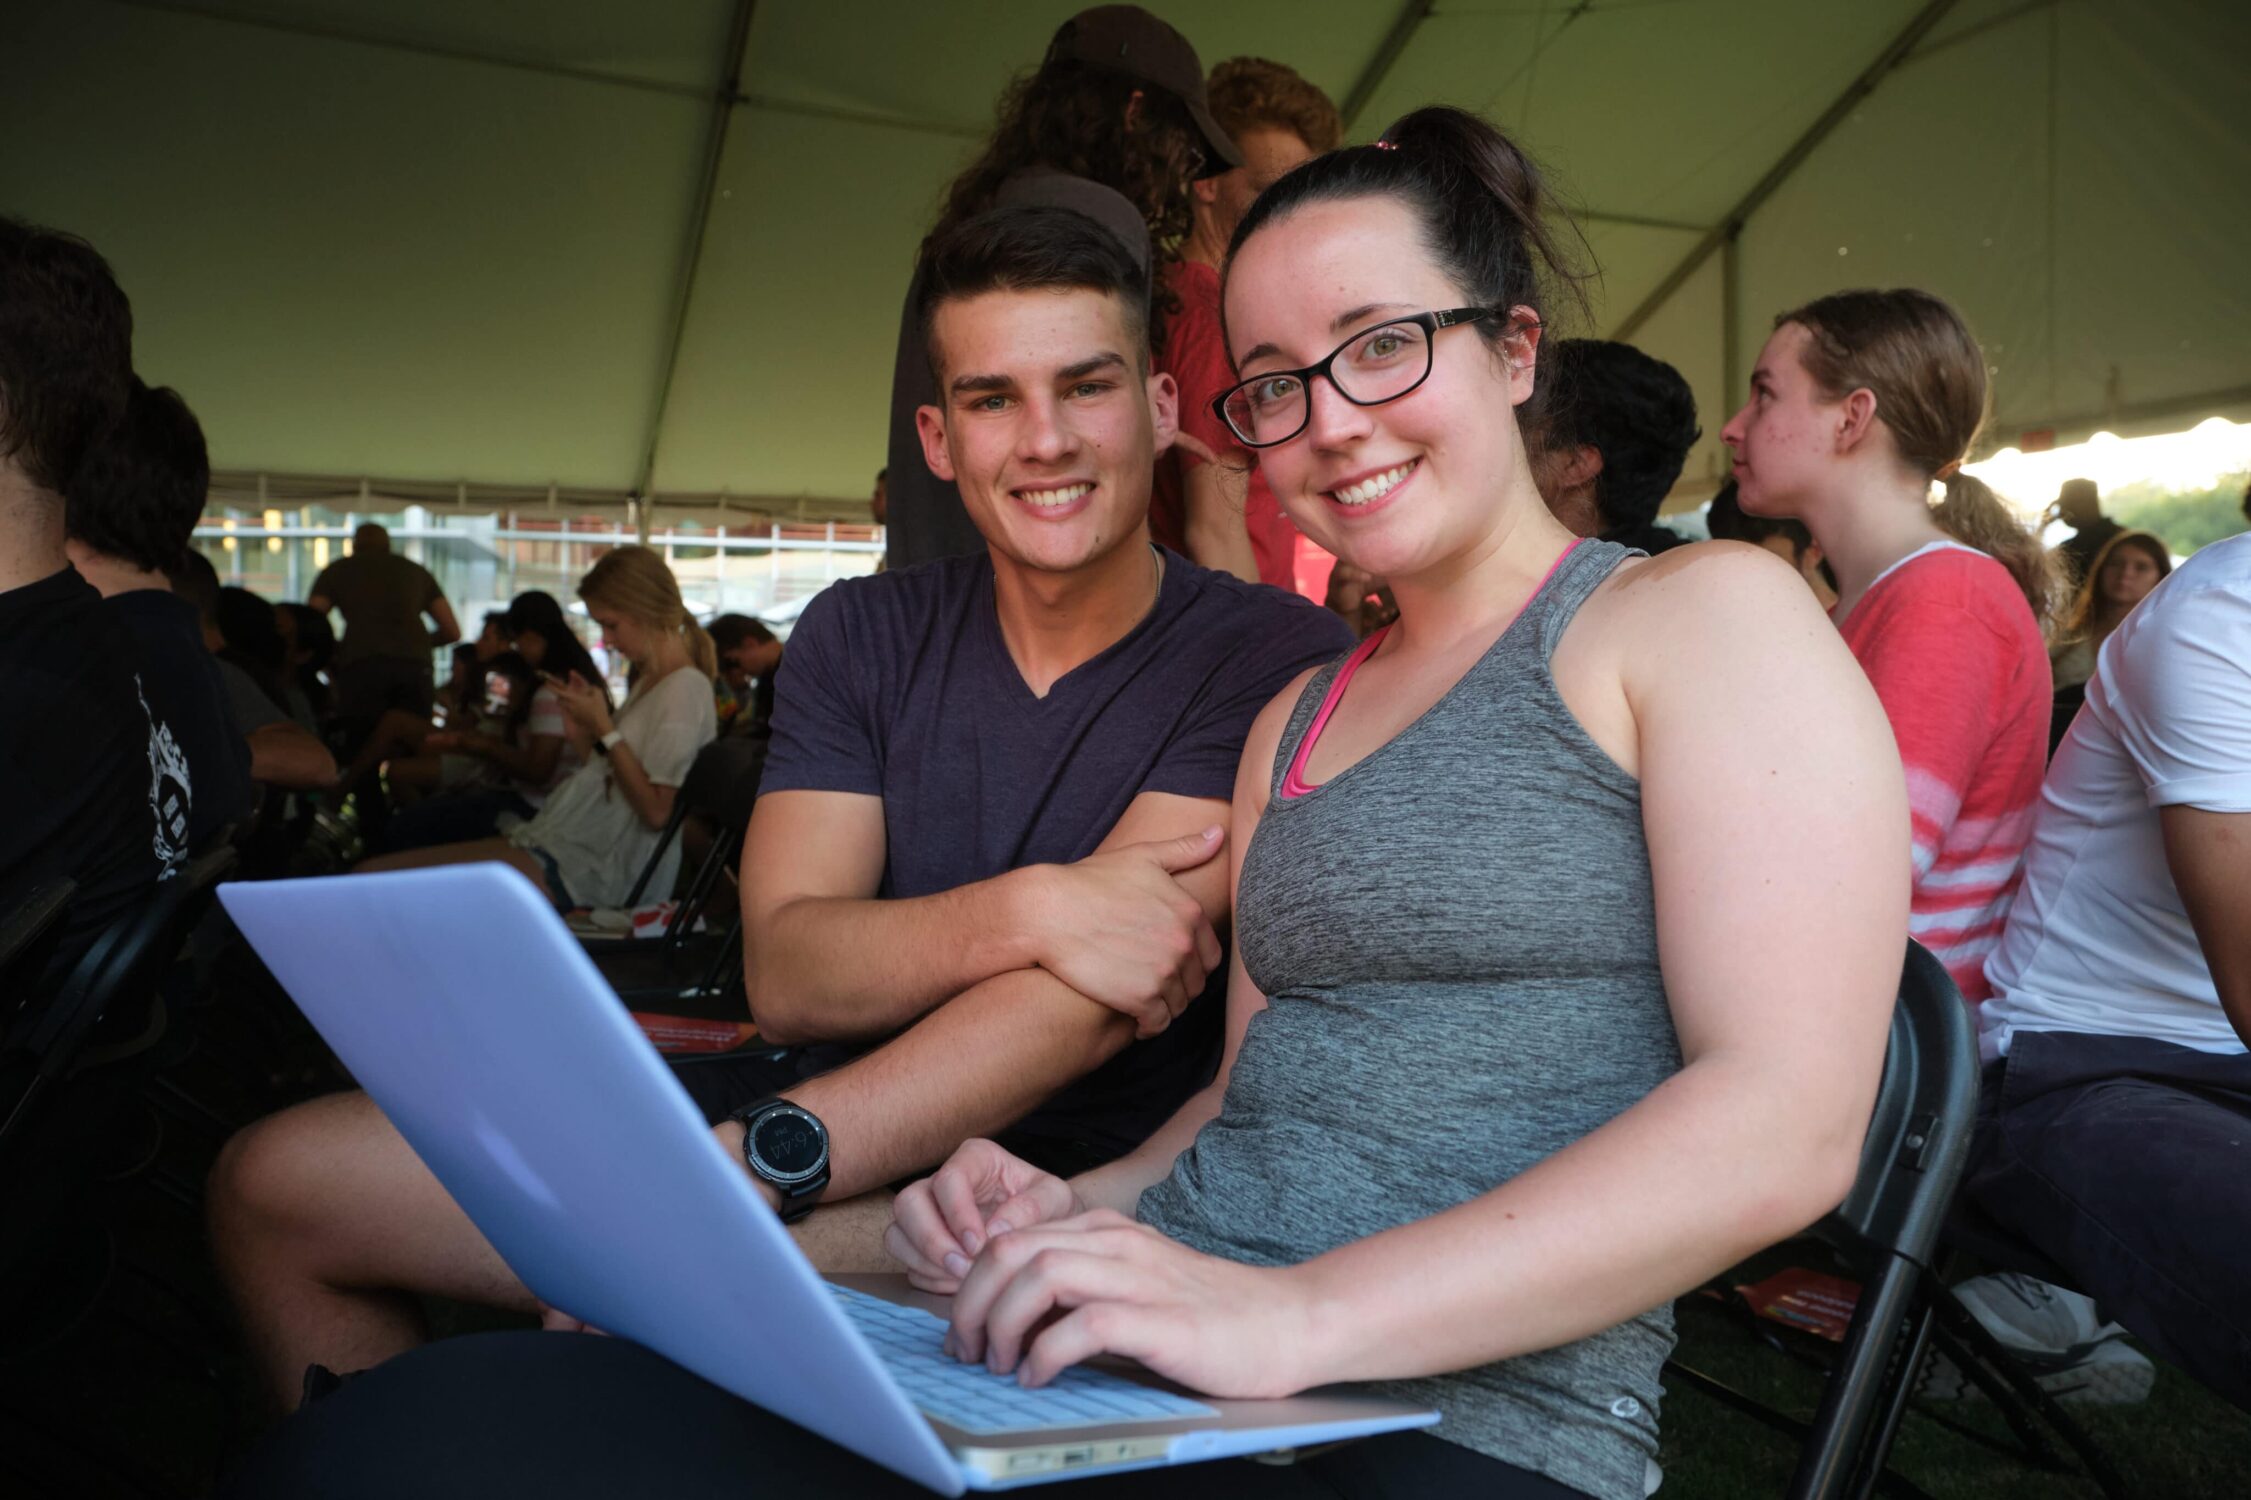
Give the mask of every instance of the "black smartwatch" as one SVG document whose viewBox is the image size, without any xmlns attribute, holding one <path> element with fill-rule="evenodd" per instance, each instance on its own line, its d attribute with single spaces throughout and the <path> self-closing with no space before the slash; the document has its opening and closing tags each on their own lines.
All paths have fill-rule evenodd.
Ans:
<svg viewBox="0 0 2251 1500">
<path fill-rule="evenodd" d="M 779 1218 L 791 1224 L 810 1213 L 830 1179 L 829 1139 L 823 1123 L 808 1110 L 772 1094 L 729 1115 L 744 1127 L 743 1154 L 750 1171 L 780 1194 Z"/>
</svg>

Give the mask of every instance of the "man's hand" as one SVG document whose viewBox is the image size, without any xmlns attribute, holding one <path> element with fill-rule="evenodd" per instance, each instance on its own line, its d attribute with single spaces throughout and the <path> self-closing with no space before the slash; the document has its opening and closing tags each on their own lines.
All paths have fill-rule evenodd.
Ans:
<svg viewBox="0 0 2251 1500">
<path fill-rule="evenodd" d="M 1035 867 L 1042 878 L 1034 898 L 1034 940 L 1042 967 L 1082 994 L 1133 1019 L 1142 1039 L 1161 1033 L 1202 990 L 1209 974 L 1223 959 L 1221 944 L 1200 903 L 1172 877 L 1207 863 L 1224 847 L 1224 829 L 1216 824 L 1198 834 L 1121 846 L 1068 865 Z"/>
<path fill-rule="evenodd" d="M 893 1222 L 883 1237 L 886 1250 L 903 1266 L 911 1283 L 923 1291 L 949 1296 L 957 1290 L 974 1257 L 996 1236 L 1087 1211 L 1070 1184 L 1017 1158 L 990 1140 L 975 1139 L 965 1142 L 933 1176 L 908 1185 L 892 1201 Z"/>
</svg>

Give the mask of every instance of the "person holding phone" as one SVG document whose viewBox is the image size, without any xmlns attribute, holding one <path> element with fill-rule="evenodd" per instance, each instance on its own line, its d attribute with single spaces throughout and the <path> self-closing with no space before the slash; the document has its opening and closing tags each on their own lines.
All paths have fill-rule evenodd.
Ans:
<svg viewBox="0 0 2251 1500">
<path fill-rule="evenodd" d="M 542 661 L 568 673 L 548 672 L 541 694 L 551 694 L 566 723 L 565 737 L 587 746 L 587 760 L 552 792 L 535 816 L 503 837 L 468 840 L 382 856 L 361 864 L 361 871 L 498 860 L 515 865 L 538 883 L 559 909 L 621 905 L 654 850 L 678 789 L 696 755 L 718 732 L 711 687 L 717 657 L 711 641 L 682 603 L 676 581 L 658 552 L 630 545 L 608 551 L 580 581 L 579 593 L 611 648 L 632 663 L 636 685 L 615 713 L 590 661 L 566 660 L 551 630 L 532 631 L 543 641 Z M 649 889 L 669 891 L 677 873 L 676 847 L 659 867 Z"/>
</svg>

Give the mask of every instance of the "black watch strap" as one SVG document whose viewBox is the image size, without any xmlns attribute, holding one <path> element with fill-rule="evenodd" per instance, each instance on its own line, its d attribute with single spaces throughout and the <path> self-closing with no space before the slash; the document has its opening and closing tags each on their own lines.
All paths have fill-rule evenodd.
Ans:
<svg viewBox="0 0 2251 1500">
<path fill-rule="evenodd" d="M 784 1223 L 793 1223 L 810 1213 L 830 1181 L 828 1136 L 824 1124 L 808 1110 L 778 1095 L 769 1095 L 733 1112 L 728 1118 L 743 1125 L 743 1157 L 753 1175 L 773 1188 L 780 1198 L 779 1216 Z M 774 1160 L 760 1146 L 773 1143 L 762 1139 L 762 1132 L 768 1135 L 783 1126 L 783 1139 L 791 1149 L 787 1160 Z"/>
</svg>

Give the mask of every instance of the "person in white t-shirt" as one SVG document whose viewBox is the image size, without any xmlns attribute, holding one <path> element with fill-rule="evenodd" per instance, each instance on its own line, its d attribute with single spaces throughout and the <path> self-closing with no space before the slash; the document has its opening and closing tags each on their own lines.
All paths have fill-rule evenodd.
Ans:
<svg viewBox="0 0 2251 1500">
<path fill-rule="evenodd" d="M 2207 546 L 2173 572 L 2104 642 L 2086 696 L 2045 778 L 2020 893 L 1986 973 L 1994 991 L 1979 1013 L 1985 1075 L 1978 1136 L 1963 1192 L 1969 1204 L 2055 1264 L 2117 1324 L 2239 1406 L 2251 1409 L 2251 1278 L 2244 1274 L 2251 1233 L 2251 677 L 2251 533 Z M 2014 1344 L 2095 1363 L 2113 1328 L 2028 1277 L 1981 1277 L 1965 1298 L 1991 1328 L 1999 1321 L 2020 1330 Z"/>
<path fill-rule="evenodd" d="M 717 733 L 712 684 L 717 658 L 711 641 L 682 604 L 676 581 L 658 553 L 630 545 L 607 552 L 581 580 L 578 591 L 612 650 L 633 664 L 633 688 L 614 716 L 599 685 L 577 670 L 551 684 L 570 723 L 570 734 L 590 750 L 587 762 L 552 791 L 536 815 L 503 838 L 456 843 L 370 860 L 358 868 L 368 871 L 496 860 L 514 865 L 537 883 L 559 909 L 621 905 L 654 849 L 692 762 Z M 676 852 L 656 872 L 649 889 L 667 892 L 676 873 Z"/>
</svg>

